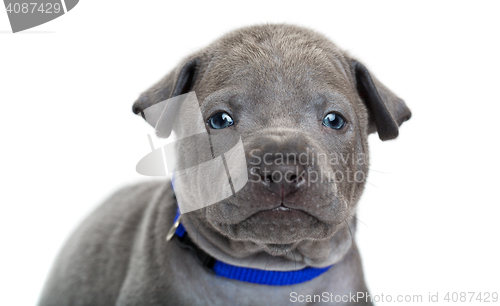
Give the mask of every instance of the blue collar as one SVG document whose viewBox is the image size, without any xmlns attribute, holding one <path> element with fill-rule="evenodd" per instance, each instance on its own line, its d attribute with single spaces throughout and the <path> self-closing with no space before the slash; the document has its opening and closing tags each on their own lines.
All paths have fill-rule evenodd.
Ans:
<svg viewBox="0 0 500 306">
<path fill-rule="evenodd" d="M 321 275 L 334 265 L 322 268 L 307 267 L 300 270 L 288 271 L 273 271 L 248 268 L 231 265 L 215 259 L 206 253 L 193 243 L 189 237 L 182 223 L 179 223 L 175 231 L 175 235 L 183 245 L 194 250 L 198 258 L 202 261 L 203 265 L 211 270 L 218 276 L 250 283 L 275 286 L 282 286 L 298 284 L 311 280 Z M 174 222 L 176 222 L 180 215 L 179 209 L 177 212 Z"/>
</svg>

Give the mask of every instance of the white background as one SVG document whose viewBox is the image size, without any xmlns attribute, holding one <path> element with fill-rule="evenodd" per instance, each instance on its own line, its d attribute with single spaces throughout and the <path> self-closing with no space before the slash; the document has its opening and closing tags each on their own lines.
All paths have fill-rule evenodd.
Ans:
<svg viewBox="0 0 500 306">
<path fill-rule="evenodd" d="M 267 22 L 285 22 L 306 26 L 318 30 L 362 60 L 379 79 L 406 101 L 414 117 L 402 126 L 398 140 L 381 142 L 375 134 L 370 137 L 372 173 L 360 204 L 357 240 L 362 253 L 367 283 L 373 295 L 422 294 L 425 302 L 430 291 L 442 299 L 446 292 L 475 291 L 500 291 L 498 174 L 500 101 L 499 96 L 499 6 L 492 2 L 419 2 L 292 1 L 97 1 L 83 0 L 69 13 L 48 23 L 19 34 L 11 34 L 6 11 L 0 9 L 0 98 L 2 115 L 0 121 L 1 144 L 0 303 L 4 305 L 34 305 L 52 263 L 62 244 L 83 218 L 111 193 L 121 186 L 148 179 L 135 173 L 135 163 L 150 150 L 146 134 L 151 132 L 149 126 L 131 112 L 132 103 L 140 93 L 177 65 L 180 59 L 230 30 L 241 26 Z"/>
</svg>

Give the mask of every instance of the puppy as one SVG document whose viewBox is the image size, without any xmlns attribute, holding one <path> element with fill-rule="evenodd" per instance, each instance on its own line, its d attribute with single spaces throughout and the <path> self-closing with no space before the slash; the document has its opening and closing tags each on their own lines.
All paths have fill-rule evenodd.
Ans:
<svg viewBox="0 0 500 306">
<path fill-rule="evenodd" d="M 370 298 L 351 299 L 361 293 L 367 295 L 359 253 L 354 240 L 356 207 L 363 190 L 368 172 L 368 135 L 377 132 L 381 141 L 397 138 L 399 126 L 412 115 L 405 103 L 380 82 L 360 63 L 320 34 L 304 28 L 287 25 L 264 25 L 244 28 L 231 32 L 200 51 L 188 57 L 164 78 L 140 96 L 133 106 L 134 113 L 140 114 L 150 107 L 168 99 L 195 91 L 208 134 L 236 132 L 241 136 L 247 166 L 248 182 L 233 195 L 221 201 L 181 215 L 179 220 L 178 202 L 169 182 L 147 182 L 120 190 L 95 211 L 72 235 L 56 261 L 41 298 L 40 305 L 303 305 L 328 302 L 334 305 L 371 305 Z M 180 148 L 180 158 L 187 152 L 188 148 Z M 195 195 L 193 201 L 204 201 Z"/>
</svg>

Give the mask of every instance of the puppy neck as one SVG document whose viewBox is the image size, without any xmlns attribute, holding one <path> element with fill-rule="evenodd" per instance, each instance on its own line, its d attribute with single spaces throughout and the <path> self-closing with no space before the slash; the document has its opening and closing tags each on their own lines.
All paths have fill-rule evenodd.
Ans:
<svg viewBox="0 0 500 306">
<path fill-rule="evenodd" d="M 330 266 L 340 261 L 353 245 L 354 239 L 353 237 L 355 229 L 355 218 L 351 218 L 344 225 L 340 226 L 333 236 L 322 240 L 309 240 L 305 239 L 292 244 L 287 250 L 279 249 L 279 246 L 259 245 L 251 241 L 236 241 L 222 235 L 207 222 L 200 221 L 189 214 L 182 215 L 182 222 L 183 226 L 195 245 L 217 260 L 236 266 L 265 270 L 282 271 L 288 271 L 299 270 L 308 267 L 312 267 L 321 268 Z"/>
</svg>

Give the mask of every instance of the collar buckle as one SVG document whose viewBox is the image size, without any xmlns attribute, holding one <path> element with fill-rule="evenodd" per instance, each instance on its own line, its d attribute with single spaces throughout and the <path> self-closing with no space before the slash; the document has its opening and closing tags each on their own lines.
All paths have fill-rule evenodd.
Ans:
<svg viewBox="0 0 500 306">
<path fill-rule="evenodd" d="M 166 237 L 166 240 L 167 242 L 171 240 L 174 235 L 175 235 L 176 231 L 180 224 L 181 216 L 179 216 L 174 223 L 170 229 Z"/>
</svg>

